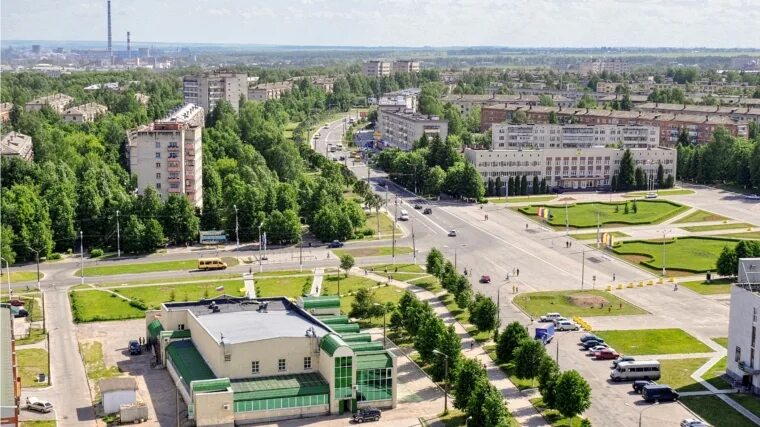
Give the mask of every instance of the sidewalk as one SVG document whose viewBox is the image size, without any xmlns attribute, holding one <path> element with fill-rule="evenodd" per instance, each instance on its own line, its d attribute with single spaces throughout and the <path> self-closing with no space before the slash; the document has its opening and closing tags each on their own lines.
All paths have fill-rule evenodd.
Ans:
<svg viewBox="0 0 760 427">
<path fill-rule="evenodd" d="M 533 396 L 523 395 L 511 382 L 502 371 L 486 353 L 483 346 L 475 342 L 474 348 L 470 351 L 470 343 L 474 341 L 464 328 L 452 315 L 436 295 L 422 288 L 403 282 L 378 275 L 374 273 L 368 273 L 365 277 L 378 282 L 389 283 L 397 287 L 411 291 L 421 301 L 427 301 L 438 316 L 447 324 L 453 324 L 457 333 L 462 339 L 462 355 L 479 361 L 485 365 L 489 381 L 501 391 L 507 402 L 508 408 L 516 420 L 523 426 L 537 427 L 549 425 L 543 417 L 528 400 Z M 359 269 L 355 268 L 351 271 L 357 275 L 364 276 L 364 272 Z"/>
</svg>

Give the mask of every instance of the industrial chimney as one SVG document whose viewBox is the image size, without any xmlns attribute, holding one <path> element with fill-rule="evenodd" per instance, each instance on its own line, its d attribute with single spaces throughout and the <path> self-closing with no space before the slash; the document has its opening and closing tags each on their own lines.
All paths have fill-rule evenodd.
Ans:
<svg viewBox="0 0 760 427">
<path fill-rule="evenodd" d="M 130 52 L 131 50 L 130 32 L 128 30 L 127 35 L 127 52 Z"/>
<path fill-rule="evenodd" d="M 109 54 L 112 53 L 112 39 L 111 18 L 111 1 L 109 0 L 107 2 L 107 9 L 108 41 L 108 50 Z"/>
</svg>

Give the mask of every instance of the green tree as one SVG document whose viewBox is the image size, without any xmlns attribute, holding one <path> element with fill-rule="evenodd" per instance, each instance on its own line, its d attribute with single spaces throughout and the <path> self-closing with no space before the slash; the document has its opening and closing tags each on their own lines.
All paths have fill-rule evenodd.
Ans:
<svg viewBox="0 0 760 427">
<path fill-rule="evenodd" d="M 747 258 L 751 258 L 760 257 L 760 241 L 752 240 L 743 240 L 736 244 L 735 251 L 737 259 Z"/>
<path fill-rule="evenodd" d="M 717 273 L 722 276 L 733 276 L 737 274 L 738 268 L 738 259 L 736 255 L 736 251 L 728 246 L 724 246 L 718 259 L 716 263 Z"/>
<path fill-rule="evenodd" d="M 515 350 L 517 349 L 522 340 L 529 339 L 528 333 L 524 326 L 516 321 L 507 325 L 504 331 L 500 334 L 497 343 L 496 352 L 497 358 L 500 363 L 510 363 L 513 359 Z"/>
<path fill-rule="evenodd" d="M 170 195 L 164 207 L 163 222 L 163 228 L 168 238 L 176 244 L 191 242 L 197 237 L 199 229 L 199 220 L 195 215 L 194 208 L 184 196 L 174 195 Z"/>
<path fill-rule="evenodd" d="M 565 417 L 571 418 L 584 412 L 591 405 L 591 388 L 583 377 L 576 370 L 570 370 L 560 374 L 556 381 L 555 390 L 556 409 Z"/>
<path fill-rule="evenodd" d="M 203 208 L 201 220 L 201 228 L 204 230 L 220 230 L 223 226 L 221 213 L 221 207 L 223 203 L 222 188 L 222 181 L 220 176 L 214 167 L 204 162 L 203 167 Z"/>
<path fill-rule="evenodd" d="M 518 378 L 525 379 L 533 379 L 538 375 L 540 363 L 542 358 L 546 353 L 544 346 L 540 341 L 529 339 L 524 339 L 519 343 L 518 347 L 514 352 L 514 358 L 515 374 Z"/>
<path fill-rule="evenodd" d="M 684 128 L 681 128 L 677 142 L 678 145 L 687 146 L 691 143 L 689 135 L 687 130 L 684 126 Z"/>
<path fill-rule="evenodd" d="M 540 190 L 541 190 L 538 177 L 535 175 L 533 176 L 532 185 L 532 192 L 534 195 L 539 194 L 540 194 Z"/>
<path fill-rule="evenodd" d="M 349 316 L 353 318 L 366 318 L 373 317 L 376 311 L 374 305 L 377 301 L 375 296 L 372 290 L 367 288 L 360 288 L 354 296 L 354 301 L 352 301 Z"/>
<path fill-rule="evenodd" d="M 541 94 L 539 97 L 539 105 L 542 106 L 550 107 L 554 107 L 555 105 L 554 101 L 550 95 L 545 94 Z"/>
<path fill-rule="evenodd" d="M 139 253 L 143 251 L 145 243 L 145 225 L 134 215 L 130 215 L 124 223 L 121 230 L 122 248 L 125 253 Z"/>
<path fill-rule="evenodd" d="M 637 167 L 634 174 L 635 188 L 639 190 L 645 189 L 647 185 L 645 178 L 643 169 L 641 167 Z"/>
<path fill-rule="evenodd" d="M 487 378 L 478 378 L 474 384 L 471 384 L 471 394 L 466 412 L 470 419 L 467 425 L 475 427 L 508 427 L 508 413 L 504 404 L 503 397 L 499 391 L 489 382 Z"/>
<path fill-rule="evenodd" d="M 520 190 L 519 194 L 522 195 L 527 195 L 528 193 L 528 189 L 527 191 L 528 186 L 527 181 L 527 177 L 528 176 L 524 175 L 521 177 L 520 186 Z"/>
<path fill-rule="evenodd" d="M 441 167 L 436 165 L 436 166 L 429 168 L 424 180 L 423 188 L 423 192 L 428 195 L 437 196 L 442 190 L 446 177 L 446 173 Z"/>
<path fill-rule="evenodd" d="M 414 348 L 418 351 L 423 362 L 428 363 L 434 360 L 434 355 L 433 350 L 437 349 L 445 332 L 445 328 L 441 319 L 431 313 L 427 313 L 421 318 L 418 331 L 414 337 Z"/>
<path fill-rule="evenodd" d="M 467 288 L 457 293 L 455 297 L 455 301 L 458 307 L 463 310 L 468 309 L 472 305 L 473 299 L 473 295 L 471 289 Z"/>
<path fill-rule="evenodd" d="M 346 277 L 348 277 L 348 273 L 350 269 L 354 266 L 355 262 L 354 258 L 349 254 L 345 254 L 340 257 L 340 268 L 344 270 L 346 275 Z"/>
<path fill-rule="evenodd" d="M 8 225 L 12 228 L 14 238 L 12 242 L 16 257 L 25 260 L 35 260 L 35 254 L 28 248 L 33 248 L 40 252 L 40 257 L 47 257 L 53 248 L 51 225 L 47 201 L 39 197 L 36 187 L 30 184 L 15 184 L 10 189 L 6 189 L 2 194 L 2 203 L 3 211 L 2 215 L 3 225 Z"/>
<path fill-rule="evenodd" d="M 473 391 L 473 385 L 482 379 L 487 381 L 486 372 L 483 368 L 483 365 L 477 360 L 464 357 L 461 361 L 456 371 L 456 379 L 452 393 L 454 397 L 454 407 L 461 410 L 467 410 Z"/>
<path fill-rule="evenodd" d="M 558 124 L 559 122 L 558 117 L 555 111 L 550 111 L 548 117 L 548 122 L 551 124 Z"/>
<path fill-rule="evenodd" d="M 528 118 L 526 113 L 522 110 L 516 110 L 512 115 L 512 121 L 511 119 L 512 124 L 525 124 L 528 122 Z"/>
<path fill-rule="evenodd" d="M 461 351 L 461 340 L 452 324 L 447 327 L 445 327 L 441 336 L 437 350 L 444 354 L 445 357 L 439 354 L 433 358 L 432 376 L 435 381 L 442 381 L 445 377 L 445 369 L 446 356 L 448 359 L 448 376 L 447 381 L 452 382 L 456 378 L 455 376 L 462 358 Z"/>
<path fill-rule="evenodd" d="M 298 241 L 300 237 L 301 226 L 298 214 L 291 210 L 287 210 L 283 212 L 276 210 L 270 213 L 266 218 L 263 225 L 263 230 L 267 232 L 267 236 L 269 241 L 282 244 L 290 243 Z"/>
<path fill-rule="evenodd" d="M 434 276 L 439 277 L 439 276 L 443 270 L 445 259 L 441 251 L 436 248 L 432 248 L 428 254 L 426 260 L 426 271 Z"/>
<path fill-rule="evenodd" d="M 15 251 L 13 250 L 12 243 L 15 239 L 14 235 L 13 230 L 9 225 L 3 224 L 1 229 L 2 235 L 2 240 L 0 248 L 0 256 L 5 260 L 11 265 L 15 263 Z M 0 262 L 0 268 L 2 268 L 2 262 Z"/>
<path fill-rule="evenodd" d="M 141 245 L 142 251 L 148 252 L 152 252 L 157 248 L 163 245 L 165 241 L 165 238 L 163 232 L 163 228 L 157 219 L 152 218 L 144 221 L 143 226 L 144 224 Z"/>
<path fill-rule="evenodd" d="M 661 162 L 658 166 L 657 175 L 656 180 L 657 178 L 657 182 L 658 188 L 664 188 L 665 186 L 665 181 L 664 168 Z"/>
<path fill-rule="evenodd" d="M 633 189 L 636 184 L 634 173 L 634 164 L 632 155 L 630 149 L 626 149 L 621 159 L 617 182 L 619 190 L 626 191 Z"/>
<path fill-rule="evenodd" d="M 507 195 L 510 196 L 514 196 L 515 194 L 515 181 L 514 177 L 510 176 L 508 179 L 507 189 L 508 193 Z"/>
<path fill-rule="evenodd" d="M 470 321 L 479 331 L 487 331 L 495 329 L 498 325 L 497 316 L 498 308 L 492 299 L 480 293 L 478 293 L 470 307 Z"/>
<path fill-rule="evenodd" d="M 539 384 L 538 388 L 545 405 L 550 408 L 555 408 L 556 404 L 556 397 L 555 390 L 556 382 L 559 376 L 560 372 L 558 364 L 550 357 L 547 355 L 542 358 L 539 366 L 538 379 Z"/>
</svg>

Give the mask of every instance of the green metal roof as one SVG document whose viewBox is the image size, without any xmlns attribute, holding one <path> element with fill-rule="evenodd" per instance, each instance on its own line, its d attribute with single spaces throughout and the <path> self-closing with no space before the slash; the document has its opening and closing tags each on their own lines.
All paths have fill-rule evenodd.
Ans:
<svg viewBox="0 0 760 427">
<path fill-rule="evenodd" d="M 15 407 L 15 379 L 13 374 L 12 357 L 13 349 L 12 351 L 11 340 L 14 339 L 13 332 L 13 321 L 10 307 L 4 304 L 0 310 L 0 338 L 2 345 L 0 345 L 0 405 L 4 407 Z"/>
<path fill-rule="evenodd" d="M 370 369 L 374 369 L 391 368 L 393 365 L 391 356 L 385 351 L 380 352 L 359 354 L 356 355 L 356 360 L 357 370 Z"/>
<path fill-rule="evenodd" d="M 340 308 L 340 297 L 336 296 L 318 296 L 314 297 L 303 297 L 303 309 L 324 308 Z"/>
<path fill-rule="evenodd" d="M 338 348 L 343 346 L 347 347 L 348 346 L 344 340 L 340 336 L 333 334 L 327 334 L 322 340 L 320 344 L 320 348 L 325 351 L 331 356 L 332 356 Z"/>
<path fill-rule="evenodd" d="M 316 316 L 316 318 L 322 322 L 328 325 L 341 324 L 346 324 L 350 322 L 348 316 L 342 315 L 326 315 L 324 316 Z"/>
<path fill-rule="evenodd" d="M 220 379 L 198 380 L 192 382 L 191 386 L 192 392 L 213 392 L 224 391 L 230 388 L 230 378 L 218 378 Z"/>
<path fill-rule="evenodd" d="M 159 336 L 160 332 L 164 330 L 163 326 L 162 325 L 158 319 L 154 319 L 148 326 L 147 328 L 149 332 L 149 334 L 151 338 L 155 338 Z"/>
<path fill-rule="evenodd" d="M 230 382 L 234 393 L 234 401 L 264 399 L 282 397 L 289 397 L 320 394 L 325 394 L 329 393 L 329 385 L 319 373 L 307 373 L 303 374 L 295 374 L 255 378 L 235 379 Z"/>
<path fill-rule="evenodd" d="M 346 333 L 344 334 L 340 334 L 342 339 L 347 343 L 358 342 L 371 342 L 371 335 L 368 333 Z"/>
<path fill-rule="evenodd" d="M 349 347 L 355 352 L 372 351 L 383 350 L 383 346 L 381 342 L 351 342 L 353 343 L 348 343 Z"/>
<path fill-rule="evenodd" d="M 170 343 L 166 350 L 169 356 L 185 382 L 189 385 L 192 381 L 212 379 L 216 378 L 213 372 L 206 363 L 194 345 L 191 340 L 183 340 Z"/>
<path fill-rule="evenodd" d="M 171 336 L 169 337 L 173 339 L 190 338 L 191 336 L 191 332 L 188 328 L 183 330 L 175 330 L 171 331 Z"/>
<path fill-rule="evenodd" d="M 360 328 L 358 324 L 352 323 L 347 324 L 335 325 L 328 325 L 333 331 L 340 334 L 345 333 L 356 333 L 360 332 Z"/>
</svg>

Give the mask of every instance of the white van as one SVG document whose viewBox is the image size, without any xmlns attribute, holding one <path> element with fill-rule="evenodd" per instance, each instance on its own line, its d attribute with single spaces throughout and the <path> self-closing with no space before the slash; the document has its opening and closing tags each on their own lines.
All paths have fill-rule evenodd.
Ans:
<svg viewBox="0 0 760 427">
<path fill-rule="evenodd" d="M 342 151 L 343 149 L 343 145 L 341 143 L 337 143 L 339 144 L 336 144 L 337 150 Z"/>
<path fill-rule="evenodd" d="M 613 381 L 636 380 L 659 380 L 661 375 L 660 372 L 660 362 L 653 360 L 651 361 L 635 361 L 621 362 L 610 372 L 610 377 Z"/>
<path fill-rule="evenodd" d="M 404 221 L 408 221 L 409 219 L 409 215 L 407 211 L 402 209 L 400 213 L 399 220 Z"/>
</svg>

